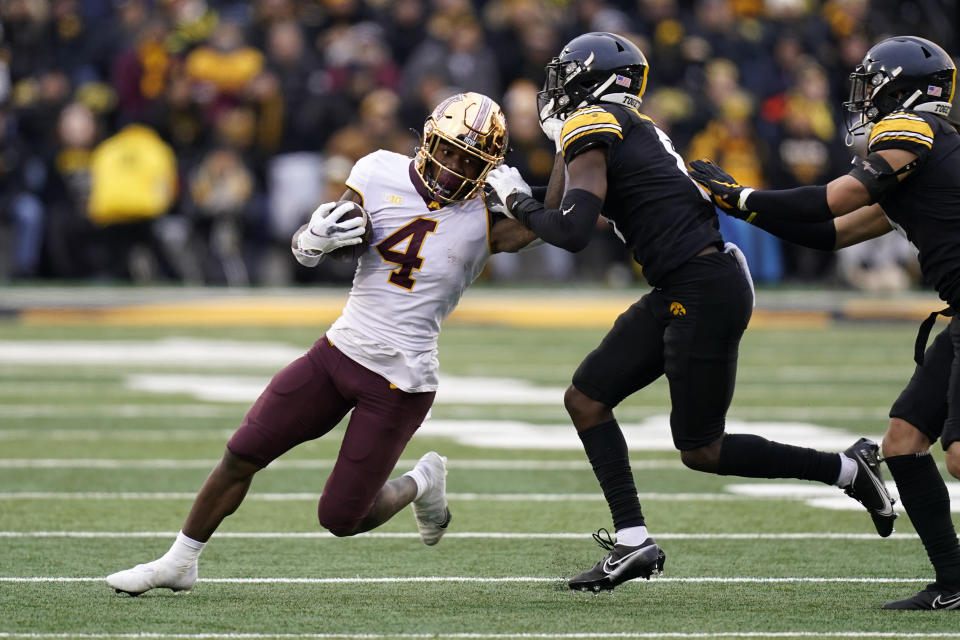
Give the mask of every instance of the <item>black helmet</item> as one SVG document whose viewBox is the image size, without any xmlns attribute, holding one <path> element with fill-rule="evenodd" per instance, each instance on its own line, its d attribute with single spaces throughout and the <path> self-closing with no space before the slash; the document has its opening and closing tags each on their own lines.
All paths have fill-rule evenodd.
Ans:
<svg viewBox="0 0 960 640">
<path fill-rule="evenodd" d="M 646 85 L 648 66 L 646 58 L 637 46 L 622 36 L 605 32 L 594 32 L 581 35 L 570 41 L 556 58 L 546 65 L 546 78 L 543 90 L 537 94 L 541 120 L 557 116 L 564 118 L 578 108 L 600 102 L 610 102 L 639 108 Z"/>
<path fill-rule="evenodd" d="M 916 36 L 899 36 L 886 39 L 873 46 L 866 54 L 862 62 L 850 76 L 851 84 L 849 100 L 843 104 L 845 109 L 858 117 L 848 122 L 848 132 L 853 133 L 901 108 L 930 112 L 945 118 L 949 116 L 955 87 L 956 67 L 949 55 L 941 47 L 930 41 Z"/>
</svg>

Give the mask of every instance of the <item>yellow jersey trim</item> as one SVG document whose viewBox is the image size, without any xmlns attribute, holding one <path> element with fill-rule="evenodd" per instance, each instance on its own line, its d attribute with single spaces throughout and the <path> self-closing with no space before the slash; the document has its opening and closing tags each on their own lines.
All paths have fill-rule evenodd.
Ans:
<svg viewBox="0 0 960 640">
<path fill-rule="evenodd" d="M 888 116 L 875 125 L 871 132 L 870 145 L 871 149 L 878 142 L 889 140 L 908 140 L 927 147 L 932 148 L 934 134 L 932 129 L 928 123 L 920 117 L 904 113 Z"/>
<path fill-rule="evenodd" d="M 361 201 L 360 206 L 365 209 L 366 208 L 364 196 L 360 190 L 349 184 L 344 185 L 359 196 Z"/>
<path fill-rule="evenodd" d="M 575 111 L 566 121 L 561 133 L 561 147 L 564 154 L 570 143 L 586 135 L 597 133 L 612 133 L 622 140 L 622 128 L 614 115 L 603 108 L 594 106 Z"/>
</svg>

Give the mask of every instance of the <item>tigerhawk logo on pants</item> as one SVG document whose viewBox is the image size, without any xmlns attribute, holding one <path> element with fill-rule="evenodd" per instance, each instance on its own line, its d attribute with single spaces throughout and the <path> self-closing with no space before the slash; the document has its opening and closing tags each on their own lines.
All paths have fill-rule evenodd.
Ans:
<svg viewBox="0 0 960 640">
<path fill-rule="evenodd" d="M 669 308 L 670 313 L 675 316 L 686 316 L 686 309 L 681 303 L 677 302 L 671 302 Z"/>
</svg>

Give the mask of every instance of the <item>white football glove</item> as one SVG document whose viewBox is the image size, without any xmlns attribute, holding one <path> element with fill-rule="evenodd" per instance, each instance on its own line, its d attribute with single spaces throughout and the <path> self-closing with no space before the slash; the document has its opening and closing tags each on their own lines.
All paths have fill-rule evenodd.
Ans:
<svg viewBox="0 0 960 640">
<path fill-rule="evenodd" d="M 514 218 L 513 215 L 501 200 L 496 192 L 489 184 L 485 183 L 482 190 L 483 198 L 487 210 L 493 213 L 504 215 L 509 218 Z"/>
<path fill-rule="evenodd" d="M 338 218 L 352 207 L 352 203 L 343 203 L 329 202 L 320 205 L 313 213 L 307 227 L 298 237 L 298 248 L 301 252 L 310 253 L 317 255 L 329 253 L 340 248 L 361 243 L 365 228 L 365 221 L 363 217 L 356 217 L 340 222 Z"/>
<path fill-rule="evenodd" d="M 298 263 L 306 267 L 316 267 L 324 257 L 324 255 L 313 251 L 300 249 L 299 246 L 294 245 L 291 248 L 293 254 Z"/>
<path fill-rule="evenodd" d="M 543 132 L 547 138 L 554 142 L 557 154 L 561 152 L 562 131 L 564 124 L 564 119 L 559 116 L 545 117 L 553 109 L 554 101 L 551 99 L 540 112 L 540 125 Z"/>
<path fill-rule="evenodd" d="M 493 189 L 498 199 L 505 205 L 509 202 L 508 197 L 514 195 L 521 193 L 528 195 L 533 195 L 530 186 L 525 182 L 516 168 L 503 164 L 490 171 L 486 178 L 486 184 Z"/>
</svg>

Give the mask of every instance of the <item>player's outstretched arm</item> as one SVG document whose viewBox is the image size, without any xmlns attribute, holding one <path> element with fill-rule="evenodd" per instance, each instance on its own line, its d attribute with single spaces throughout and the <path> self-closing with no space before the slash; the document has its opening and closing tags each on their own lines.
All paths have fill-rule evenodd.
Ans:
<svg viewBox="0 0 960 640">
<path fill-rule="evenodd" d="M 742 185 L 716 164 L 708 160 L 691 161 L 690 176 L 709 191 L 718 207 L 727 214 L 748 222 L 794 244 L 821 250 L 839 249 L 885 234 L 892 229 L 880 205 L 873 203 L 908 173 L 909 163 L 916 158 L 902 154 L 888 155 L 898 168 L 893 168 L 880 153 L 869 156 L 868 162 L 857 158 L 850 173 L 839 177 L 824 186 L 803 187 L 795 189 L 758 191 Z"/>
<path fill-rule="evenodd" d="M 882 208 L 879 204 L 872 204 L 839 217 L 834 220 L 836 234 L 835 249 L 841 249 L 883 235 L 893 230 L 891 225 Z"/>
<path fill-rule="evenodd" d="M 846 215 L 879 201 L 909 175 L 918 163 L 917 155 L 901 149 L 886 149 L 870 153 L 866 158 L 855 157 L 851 171 L 823 186 L 807 186 L 783 190 L 757 190 L 741 185 L 718 165 L 706 159 L 693 160 L 690 164 L 690 176 L 708 190 L 719 208 L 729 215 L 754 223 L 754 217 L 775 218 L 792 222 L 819 222 Z"/>
<path fill-rule="evenodd" d="M 758 216 L 750 223 L 786 241 L 802 246 L 824 251 L 829 251 L 844 248 L 884 234 L 893 230 L 878 203 L 864 207 L 845 215 L 833 219 L 816 222 L 796 222 L 770 217 Z"/>
<path fill-rule="evenodd" d="M 527 247 L 533 243 L 539 244 L 537 235 L 514 219 L 510 218 L 504 218 L 494 222 L 491 228 L 490 243 L 492 252 L 516 252 Z"/>
<path fill-rule="evenodd" d="M 487 176 L 487 183 L 507 205 L 512 216 L 546 242 L 573 252 L 583 250 L 590 241 L 593 229 L 599 217 L 606 191 L 606 157 L 603 150 L 591 149 L 580 154 L 568 164 L 568 182 L 559 208 L 548 208 L 530 194 L 530 189 L 514 169 L 504 166 L 498 167 Z M 550 199 L 550 186 L 546 198 Z"/>
</svg>

